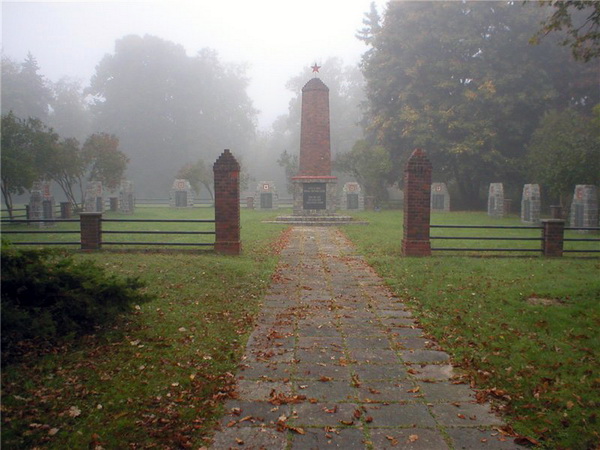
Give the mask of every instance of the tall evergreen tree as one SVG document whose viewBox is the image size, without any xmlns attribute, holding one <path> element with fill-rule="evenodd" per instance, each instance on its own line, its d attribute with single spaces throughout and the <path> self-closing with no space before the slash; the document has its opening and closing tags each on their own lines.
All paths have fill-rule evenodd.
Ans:
<svg viewBox="0 0 600 450">
<path fill-rule="evenodd" d="M 14 115 L 23 119 L 34 118 L 44 121 L 48 119 L 49 107 L 52 97 L 50 89 L 47 85 L 46 81 L 40 72 L 40 68 L 36 60 L 30 52 L 25 59 L 20 65 L 5 56 L 2 57 L 2 106 L 1 104 L 2 115 L 8 114 L 11 110 Z"/>
</svg>

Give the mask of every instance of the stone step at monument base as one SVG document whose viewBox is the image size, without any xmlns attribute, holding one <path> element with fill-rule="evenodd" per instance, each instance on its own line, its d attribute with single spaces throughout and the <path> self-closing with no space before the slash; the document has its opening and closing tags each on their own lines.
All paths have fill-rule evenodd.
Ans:
<svg viewBox="0 0 600 450">
<path fill-rule="evenodd" d="M 292 215 L 288 216 L 278 216 L 273 220 L 267 221 L 263 221 L 263 223 L 276 223 L 293 225 L 312 226 L 327 226 L 350 225 L 368 225 L 370 222 L 358 220 L 350 216 L 335 215 L 319 216 L 295 216 Z"/>
</svg>

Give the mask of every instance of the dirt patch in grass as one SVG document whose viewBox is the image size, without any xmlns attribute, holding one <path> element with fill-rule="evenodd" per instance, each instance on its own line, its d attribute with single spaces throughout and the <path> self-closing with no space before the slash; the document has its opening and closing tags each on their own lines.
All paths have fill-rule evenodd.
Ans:
<svg viewBox="0 0 600 450">
<path fill-rule="evenodd" d="M 526 302 L 531 305 L 548 306 L 560 306 L 564 305 L 564 301 L 562 299 L 552 298 L 548 298 L 532 296 L 526 299 Z"/>
</svg>

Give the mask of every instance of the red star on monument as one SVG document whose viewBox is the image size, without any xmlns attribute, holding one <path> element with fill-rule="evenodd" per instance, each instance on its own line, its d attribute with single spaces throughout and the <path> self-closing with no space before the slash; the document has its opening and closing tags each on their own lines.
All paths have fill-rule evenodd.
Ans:
<svg viewBox="0 0 600 450">
<path fill-rule="evenodd" d="M 319 67 L 316 63 L 312 66 L 311 66 L 313 74 L 314 73 L 318 73 L 320 68 L 322 67 L 320 65 Z"/>
</svg>

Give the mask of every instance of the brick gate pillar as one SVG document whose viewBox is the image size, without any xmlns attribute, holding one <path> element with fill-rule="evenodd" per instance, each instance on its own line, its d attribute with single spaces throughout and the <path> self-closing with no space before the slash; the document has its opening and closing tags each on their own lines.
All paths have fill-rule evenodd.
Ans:
<svg viewBox="0 0 600 450">
<path fill-rule="evenodd" d="M 404 227 L 402 245 L 402 255 L 407 256 L 431 256 L 430 233 L 430 201 L 432 166 L 424 151 L 416 148 L 406 163 L 404 171 Z"/>
<path fill-rule="evenodd" d="M 101 225 L 102 221 L 102 213 L 88 213 L 80 213 L 80 228 L 81 250 L 89 251 L 94 250 L 100 250 L 102 242 L 102 229 Z"/>
<path fill-rule="evenodd" d="M 216 236 L 215 251 L 219 253 L 237 255 L 241 252 L 240 229 L 240 186 L 239 181 L 240 165 L 231 153 L 229 149 L 225 149 L 213 166 L 214 177 Z"/>
<path fill-rule="evenodd" d="M 563 254 L 564 232 L 565 221 L 561 219 L 546 219 L 541 221 L 543 229 L 542 244 L 542 252 L 543 256 L 554 257 L 561 257 Z"/>
</svg>

